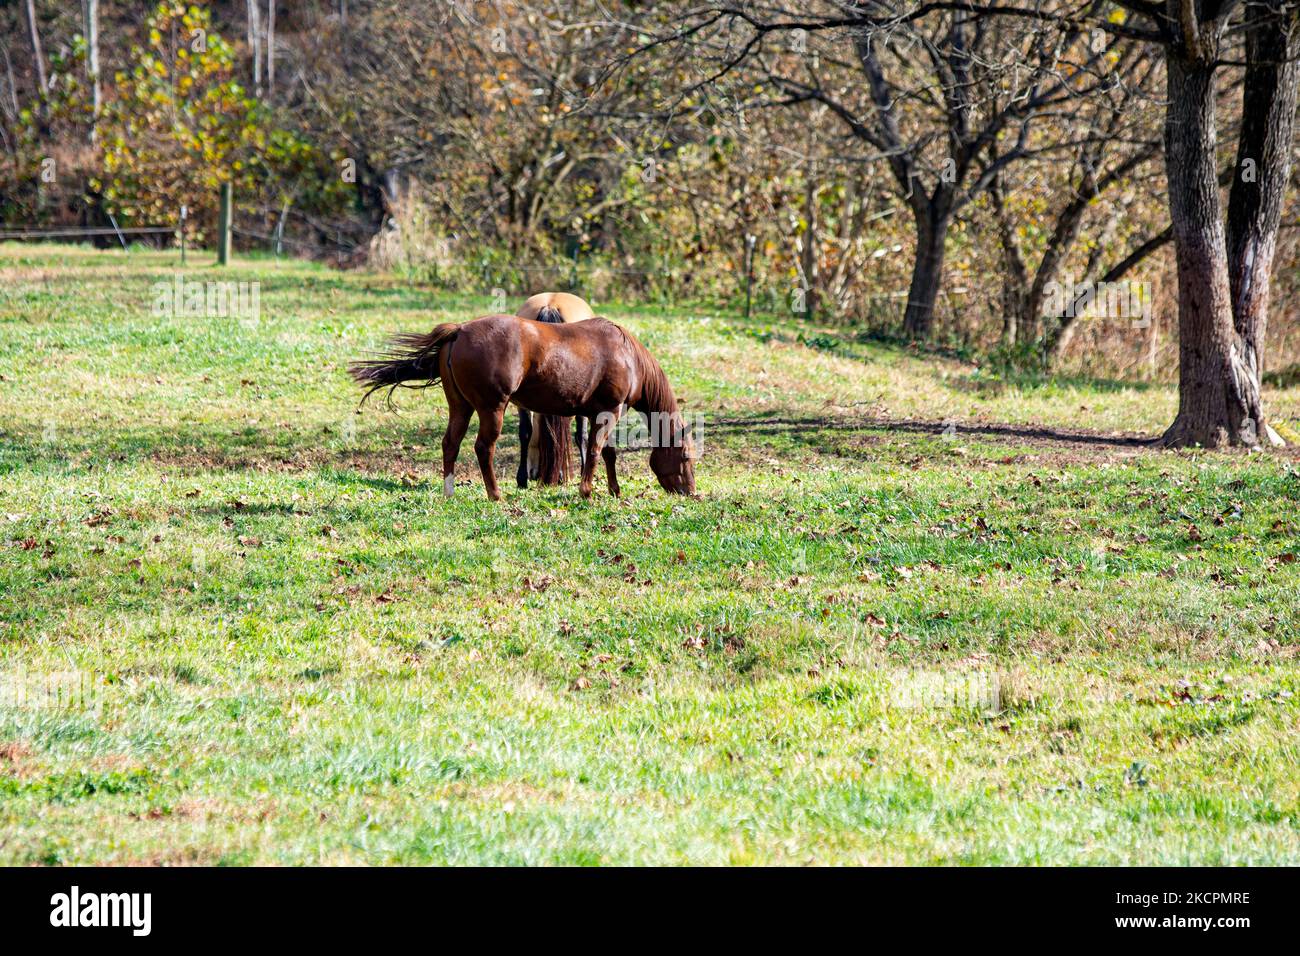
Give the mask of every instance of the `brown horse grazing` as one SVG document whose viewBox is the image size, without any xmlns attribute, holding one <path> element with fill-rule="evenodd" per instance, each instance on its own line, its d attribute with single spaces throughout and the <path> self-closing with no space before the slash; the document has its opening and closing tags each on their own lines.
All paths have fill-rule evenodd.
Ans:
<svg viewBox="0 0 1300 956">
<path fill-rule="evenodd" d="M 394 337 L 389 354 L 351 364 L 349 374 L 367 389 L 362 401 L 377 389 L 423 379 L 423 388 L 441 381 L 449 408 L 449 422 L 442 441 L 444 494 L 453 494 L 455 462 L 472 414 L 477 412 L 480 424 L 475 449 L 489 499 L 501 498 L 493 467 L 494 446 L 501 433 L 505 408 L 512 402 L 523 410 L 542 414 L 588 418 L 592 436 L 583 461 L 580 493 L 589 498 L 598 456 L 604 459 L 610 494 L 619 495 L 614 448 L 606 444 L 621 413 L 629 407 L 648 416 L 652 441 L 650 466 L 662 487 L 672 493 L 694 494 L 693 445 L 671 387 L 659 363 L 631 333 L 602 317 L 571 324 L 548 324 L 506 315 L 490 315 L 463 324 L 443 323 L 427 334 L 409 333 Z"/>
<path fill-rule="evenodd" d="M 560 485 L 568 480 L 570 473 L 570 445 L 568 437 L 568 419 L 558 416 L 546 416 L 521 412 L 519 425 L 520 461 L 515 480 L 520 488 L 526 488 L 530 478 L 546 485 Z M 515 313 L 522 318 L 549 323 L 568 323 L 582 321 L 595 317 L 591 307 L 580 297 L 567 293 L 540 293 L 530 297 Z M 579 416 L 575 422 L 575 438 L 581 462 L 585 449 L 584 419 Z"/>
</svg>

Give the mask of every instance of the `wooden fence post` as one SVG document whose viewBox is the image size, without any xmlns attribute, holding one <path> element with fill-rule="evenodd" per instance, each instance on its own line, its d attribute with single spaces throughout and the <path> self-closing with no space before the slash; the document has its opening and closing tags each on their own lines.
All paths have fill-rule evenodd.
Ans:
<svg viewBox="0 0 1300 956">
<path fill-rule="evenodd" d="M 746 279 L 744 319 L 750 319 L 751 313 L 753 277 L 753 260 L 757 237 L 748 233 L 745 237 L 745 275 Z"/>
<path fill-rule="evenodd" d="M 218 231 L 218 265 L 228 265 L 231 251 L 232 213 L 232 185 L 229 181 L 222 185 L 220 200 Z"/>
</svg>

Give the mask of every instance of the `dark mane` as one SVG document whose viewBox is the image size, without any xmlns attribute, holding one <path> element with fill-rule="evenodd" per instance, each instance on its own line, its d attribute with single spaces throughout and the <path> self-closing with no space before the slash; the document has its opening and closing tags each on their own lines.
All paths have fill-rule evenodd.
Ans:
<svg viewBox="0 0 1300 956">
<path fill-rule="evenodd" d="M 641 394 L 640 401 L 634 405 L 640 412 L 668 412 L 675 417 L 679 410 L 677 401 L 672 388 L 662 367 L 639 340 L 624 330 L 637 355 L 641 382 Z"/>
</svg>

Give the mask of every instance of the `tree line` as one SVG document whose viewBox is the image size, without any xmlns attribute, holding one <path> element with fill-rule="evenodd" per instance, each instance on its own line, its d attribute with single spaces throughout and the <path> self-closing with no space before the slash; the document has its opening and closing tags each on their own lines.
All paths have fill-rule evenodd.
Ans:
<svg viewBox="0 0 1300 956">
<path fill-rule="evenodd" d="M 211 237 L 219 184 L 234 182 L 246 242 L 289 229 L 303 251 L 406 270 L 423 280 L 454 285 L 555 285 L 577 261 L 602 274 L 607 296 L 733 298 L 752 282 L 771 306 L 935 346 L 959 341 L 1005 361 L 1053 364 L 1103 341 L 1084 319 L 1098 315 L 1143 329 L 1162 294 L 1175 344 L 1180 408 L 1163 441 L 1182 447 L 1280 443 L 1261 400 L 1270 343 L 1290 341 L 1286 327 L 1269 334 L 1277 262 L 1295 254 L 1285 232 L 1297 87 L 1297 3 L 1292 0 L 792 0 L 680 2 L 373 0 L 118 3 L 18 0 L 1 7 L 0 216 L 8 227 L 172 224 L 183 205 L 194 242 Z M 1100 289 L 1120 287 L 1139 315 L 1108 315 Z"/>
</svg>

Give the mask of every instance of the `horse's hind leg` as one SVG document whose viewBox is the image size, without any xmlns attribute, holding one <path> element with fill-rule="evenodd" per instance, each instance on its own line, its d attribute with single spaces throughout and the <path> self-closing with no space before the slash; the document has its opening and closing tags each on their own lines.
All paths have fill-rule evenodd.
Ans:
<svg viewBox="0 0 1300 956">
<path fill-rule="evenodd" d="M 532 419 L 532 413 L 521 408 L 519 412 L 520 417 L 519 428 L 520 458 L 516 476 L 517 486 L 525 490 L 528 486 L 529 474 L 529 460 L 531 456 L 531 439 L 533 434 Z"/>
<path fill-rule="evenodd" d="M 464 400 L 458 397 L 454 402 L 449 391 L 449 421 L 442 440 L 443 460 L 444 494 L 450 498 L 454 491 L 454 469 L 460 446 L 466 433 L 473 410 Z"/>
<path fill-rule="evenodd" d="M 479 409 L 479 432 L 475 442 L 475 450 L 488 496 L 492 501 L 500 500 L 501 494 L 494 474 L 493 457 L 495 444 L 502 431 L 505 406 L 504 402 L 494 409 Z"/>
<path fill-rule="evenodd" d="M 542 433 L 543 423 L 540 415 L 530 414 L 533 420 L 531 438 L 527 453 L 528 471 L 530 478 L 538 481 L 541 477 L 541 454 L 540 441 Z"/>
</svg>

